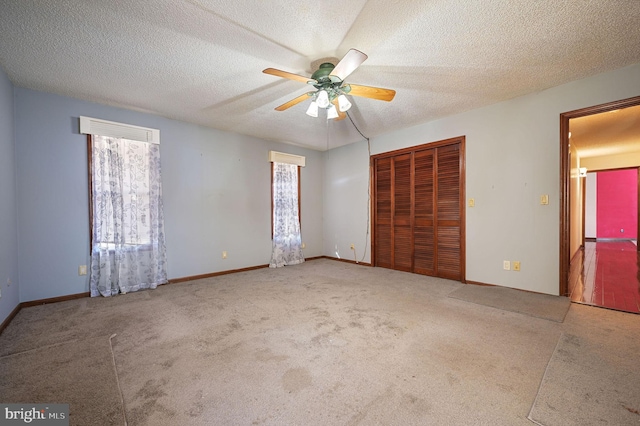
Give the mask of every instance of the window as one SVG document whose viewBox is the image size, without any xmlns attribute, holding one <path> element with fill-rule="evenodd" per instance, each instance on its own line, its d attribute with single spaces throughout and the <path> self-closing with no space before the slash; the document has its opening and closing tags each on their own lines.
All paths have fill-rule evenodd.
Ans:
<svg viewBox="0 0 640 426">
<path fill-rule="evenodd" d="M 90 284 L 92 296 L 102 295 L 107 296 L 150 288 L 167 282 L 166 271 L 166 253 L 164 235 L 159 144 L 136 140 L 94 134 L 88 137 L 91 199 L 90 210 L 91 234 L 91 267 Z"/>
<path fill-rule="evenodd" d="M 304 262 L 304 256 L 302 252 L 302 243 L 300 227 L 300 191 L 299 166 L 295 164 L 272 162 L 272 230 L 273 238 L 271 267 L 277 267 L 298 264 Z"/>
<path fill-rule="evenodd" d="M 272 228 L 272 238 L 274 234 L 274 228 L 276 197 L 283 200 L 295 197 L 297 204 L 297 217 L 301 227 L 301 214 L 300 191 L 300 167 L 296 165 L 297 182 L 289 187 L 282 182 L 276 183 L 275 179 L 276 169 L 276 163 L 272 163 L 271 173 L 272 181 L 272 185 L 271 189 L 272 195 L 272 222 L 271 220 Z M 293 185 L 296 186 L 294 195 L 294 190 Z M 280 188 L 275 188 L 277 184 Z"/>
<path fill-rule="evenodd" d="M 149 163 L 149 157 L 155 155 L 146 148 L 154 149 L 145 142 L 95 136 L 92 139 L 92 163 L 91 188 L 94 212 L 99 211 L 100 217 L 92 219 L 92 242 L 113 250 L 116 243 L 131 247 L 149 245 L 151 241 L 150 219 L 151 213 L 150 192 L 152 168 Z"/>
</svg>

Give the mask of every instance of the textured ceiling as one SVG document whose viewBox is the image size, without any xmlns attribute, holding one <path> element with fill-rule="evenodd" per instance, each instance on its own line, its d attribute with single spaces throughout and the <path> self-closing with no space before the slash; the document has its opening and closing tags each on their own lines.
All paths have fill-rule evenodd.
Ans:
<svg viewBox="0 0 640 426">
<path fill-rule="evenodd" d="M 224 1 L 220 0 L 5 0 L 0 3 L 0 64 L 15 85 L 142 111 L 220 129 L 322 150 L 362 140 L 349 119 L 333 121 L 305 116 L 307 101 L 280 113 L 273 108 L 309 90 L 305 84 L 261 73 L 268 67 L 310 76 L 313 62 L 326 57 L 342 57 L 351 47 L 363 51 L 370 57 L 348 78 L 347 82 L 393 89 L 398 93 L 391 103 L 352 96 L 351 117 L 365 135 L 370 137 L 640 62 L 640 0 L 426 0 L 358 0 L 339 2 L 320 0 Z"/>
</svg>

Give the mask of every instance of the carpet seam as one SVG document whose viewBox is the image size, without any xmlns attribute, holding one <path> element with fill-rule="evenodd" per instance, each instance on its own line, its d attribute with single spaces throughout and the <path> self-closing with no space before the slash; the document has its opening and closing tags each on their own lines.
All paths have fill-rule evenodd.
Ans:
<svg viewBox="0 0 640 426">
<path fill-rule="evenodd" d="M 545 426 L 544 424 L 537 421 L 532 418 L 532 412 L 535 406 L 537 401 L 543 384 L 547 376 L 547 374 L 553 358 L 556 353 L 561 342 L 566 333 L 561 332 L 555 347 L 548 361 L 543 375 L 540 381 L 536 395 L 532 404 L 529 412 L 527 416 L 527 419 L 536 424 L 541 426 Z"/>
<path fill-rule="evenodd" d="M 13 357 L 15 356 L 27 354 L 33 352 L 56 347 L 61 346 L 72 343 L 76 343 L 80 340 L 77 339 L 73 339 L 75 340 L 71 340 L 63 342 L 56 343 L 49 345 L 44 346 L 30 349 L 18 352 L 8 354 L 0 356 L 0 360 L 7 358 Z"/>
<path fill-rule="evenodd" d="M 109 344 L 112 357 L 112 361 L 118 390 L 120 398 L 122 410 L 123 421 L 124 426 L 127 426 L 127 421 L 126 416 L 124 399 L 122 390 L 120 384 L 117 369 L 114 352 L 112 344 L 112 339 L 118 335 L 114 333 L 109 338 Z"/>
</svg>

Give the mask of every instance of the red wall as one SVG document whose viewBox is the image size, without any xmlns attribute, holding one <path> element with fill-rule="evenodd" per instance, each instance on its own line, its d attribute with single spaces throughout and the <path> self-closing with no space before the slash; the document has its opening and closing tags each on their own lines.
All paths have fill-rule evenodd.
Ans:
<svg viewBox="0 0 640 426">
<path fill-rule="evenodd" d="M 597 238 L 618 238 L 637 239 L 637 217 L 638 205 L 637 201 L 638 191 L 638 171 L 633 169 L 602 172 L 597 172 Z M 619 231 L 624 228 L 624 232 Z"/>
</svg>

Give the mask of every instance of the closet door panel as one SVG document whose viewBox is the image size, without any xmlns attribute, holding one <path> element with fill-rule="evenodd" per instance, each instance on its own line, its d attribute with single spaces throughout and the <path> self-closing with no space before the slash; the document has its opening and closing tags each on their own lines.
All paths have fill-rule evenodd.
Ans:
<svg viewBox="0 0 640 426">
<path fill-rule="evenodd" d="M 394 269 L 408 271 L 412 270 L 413 245 L 412 230 L 412 162 L 410 154 L 397 156 L 393 158 L 393 199 L 392 203 L 393 215 L 393 259 Z"/>
<path fill-rule="evenodd" d="M 437 199 L 436 203 L 437 215 L 436 233 L 437 243 L 437 268 L 438 276 L 455 279 L 461 279 L 460 261 L 461 257 L 460 232 L 461 232 L 460 203 L 461 188 L 460 183 L 460 145 L 456 144 L 436 149 L 437 177 Z"/>
<path fill-rule="evenodd" d="M 393 268 L 392 259 L 392 236 L 391 221 L 392 217 L 391 166 L 391 158 L 376 159 L 374 164 L 375 188 L 375 243 L 374 247 L 375 253 L 375 264 L 380 267 Z"/>
<path fill-rule="evenodd" d="M 434 206 L 434 149 L 416 152 L 414 156 L 414 272 L 422 274 L 434 275 L 435 269 Z"/>
</svg>

